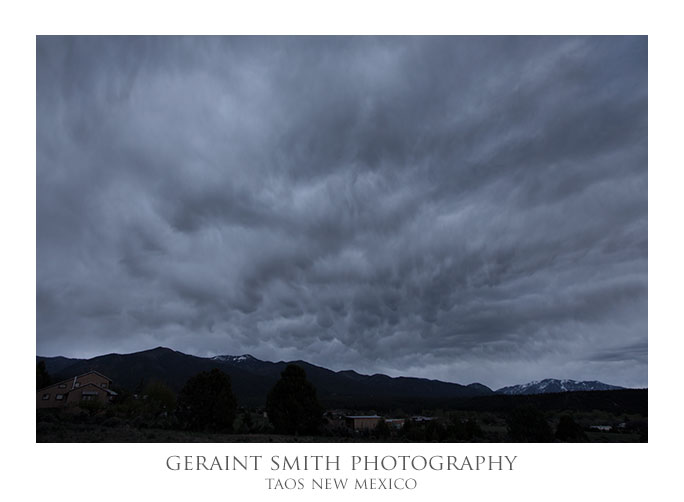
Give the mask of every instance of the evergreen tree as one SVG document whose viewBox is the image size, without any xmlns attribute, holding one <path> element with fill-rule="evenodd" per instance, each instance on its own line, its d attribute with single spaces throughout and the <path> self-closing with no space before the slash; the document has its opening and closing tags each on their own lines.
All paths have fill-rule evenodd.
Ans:
<svg viewBox="0 0 684 502">
<path fill-rule="evenodd" d="M 155 379 L 145 386 L 143 393 L 147 410 L 155 416 L 167 412 L 172 412 L 176 407 L 177 402 L 175 394 L 164 382 Z"/>
<path fill-rule="evenodd" d="M 381 419 L 376 426 L 374 430 L 374 435 L 376 438 L 381 440 L 389 438 L 391 435 L 391 431 L 389 426 L 385 420 Z"/>
<path fill-rule="evenodd" d="M 533 406 L 523 406 L 513 410 L 506 420 L 507 424 L 509 437 L 514 441 L 519 442 L 552 442 L 554 438 L 552 431 L 542 412 Z"/>
<path fill-rule="evenodd" d="M 182 425 L 187 429 L 212 432 L 232 432 L 233 422 L 236 416 L 237 405 L 235 396 L 232 391 L 230 376 L 215 368 L 208 372 L 202 372 L 189 379 L 178 395 L 177 408 L 177 416 Z"/>
<path fill-rule="evenodd" d="M 281 378 L 270 391 L 267 397 L 266 412 L 277 433 L 286 434 L 315 434 L 322 422 L 323 409 L 317 399 L 315 387 L 307 380 L 305 371 L 301 367 L 290 364 L 281 374 Z"/>
<path fill-rule="evenodd" d="M 447 426 L 447 435 L 448 439 L 458 441 L 468 441 L 473 439 L 476 437 L 483 437 L 483 432 L 476 420 L 472 418 L 463 419 L 462 417 L 457 414 L 452 414 L 449 418 L 449 422 Z"/>
<path fill-rule="evenodd" d="M 422 424 L 424 431 L 424 440 L 428 442 L 440 442 L 445 440 L 447 436 L 447 429 L 440 421 L 436 420 L 431 420 Z"/>
<path fill-rule="evenodd" d="M 588 439 L 584 431 L 574 420 L 570 415 L 563 415 L 560 419 L 556 432 L 555 437 L 561 441 L 568 442 L 586 442 Z"/>
<path fill-rule="evenodd" d="M 47 371 L 45 363 L 42 359 L 41 361 L 37 363 L 37 390 L 49 386 L 51 383 L 51 378 Z"/>
</svg>

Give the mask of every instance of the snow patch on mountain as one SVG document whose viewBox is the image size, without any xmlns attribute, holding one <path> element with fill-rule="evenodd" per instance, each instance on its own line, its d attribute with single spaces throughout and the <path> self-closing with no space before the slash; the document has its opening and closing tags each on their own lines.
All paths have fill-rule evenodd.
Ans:
<svg viewBox="0 0 684 502">
<path fill-rule="evenodd" d="M 563 392 L 588 391 L 610 390 L 621 389 L 624 387 L 615 386 L 596 381 L 577 381 L 569 379 L 546 379 L 539 381 L 534 381 L 524 384 L 505 387 L 497 390 L 496 393 L 501 394 L 513 395 L 554 393 Z"/>
<path fill-rule="evenodd" d="M 210 359 L 223 362 L 243 363 L 249 361 L 255 360 L 255 358 L 248 354 L 238 356 L 230 355 L 221 355 L 215 356 Z"/>
</svg>

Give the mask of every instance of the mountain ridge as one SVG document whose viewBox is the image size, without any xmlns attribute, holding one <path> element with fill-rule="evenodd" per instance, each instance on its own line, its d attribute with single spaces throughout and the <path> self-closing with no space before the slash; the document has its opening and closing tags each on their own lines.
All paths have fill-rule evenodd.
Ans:
<svg viewBox="0 0 684 502">
<path fill-rule="evenodd" d="M 351 369 L 335 371 L 300 360 L 292 361 L 262 361 L 249 354 L 203 357 L 191 355 L 165 347 L 160 346 L 155 348 L 126 354 L 110 353 L 87 359 L 36 356 L 37 361 L 45 360 L 47 370 L 52 376 L 65 379 L 92 370 L 96 370 L 112 378 L 115 384 L 131 392 L 141 392 L 145 385 L 156 380 L 164 382 L 175 391 L 179 391 L 190 376 L 216 367 L 229 374 L 238 400 L 242 405 L 263 406 L 267 394 L 288 364 L 296 364 L 302 367 L 318 391 L 320 400 L 328 406 L 343 406 L 373 407 L 386 405 L 417 404 L 434 405 L 449 400 L 499 394 L 515 395 L 596 390 L 624 389 L 596 381 L 583 381 L 550 379 L 503 387 L 495 391 L 480 383 L 462 384 L 438 380 L 406 376 L 393 377 L 383 374 L 365 375 Z"/>
<path fill-rule="evenodd" d="M 598 381 L 578 381 L 570 379 L 558 379 L 548 378 L 543 380 L 528 382 L 528 383 L 502 387 L 494 392 L 498 394 L 515 395 L 527 395 L 566 392 L 588 391 L 615 390 L 624 389 L 624 387 L 611 385 Z"/>
<path fill-rule="evenodd" d="M 408 404 L 431 403 L 447 400 L 493 394 L 492 389 L 479 383 L 463 384 L 413 377 L 391 377 L 383 374 L 363 375 L 351 370 L 334 371 L 301 360 L 272 362 L 259 360 L 248 354 L 238 356 L 226 355 L 203 357 L 190 355 L 164 347 L 126 354 L 111 353 L 87 359 L 75 359 L 37 356 L 37 361 L 44 360 L 49 373 L 55 377 L 66 378 L 95 369 L 113 379 L 114 383 L 131 392 L 141 392 L 145 385 L 156 380 L 163 382 L 177 392 L 192 375 L 217 367 L 231 377 L 233 389 L 241 405 L 260 406 L 264 404 L 266 396 L 288 364 L 297 364 L 304 369 L 309 379 L 317 389 L 321 402 L 330 407 L 345 406 L 371 407 Z"/>
</svg>

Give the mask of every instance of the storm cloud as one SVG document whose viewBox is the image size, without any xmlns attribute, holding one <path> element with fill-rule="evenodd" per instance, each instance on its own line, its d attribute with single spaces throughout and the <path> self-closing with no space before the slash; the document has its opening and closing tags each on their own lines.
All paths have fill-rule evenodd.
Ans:
<svg viewBox="0 0 684 502">
<path fill-rule="evenodd" d="M 37 37 L 37 353 L 81 357 L 162 346 L 201 356 L 250 353 L 265 360 L 303 359 L 330 368 L 428 377 L 463 383 L 478 381 L 495 388 L 547 377 L 599 380 L 625 386 L 647 386 L 647 37 Z"/>
</svg>

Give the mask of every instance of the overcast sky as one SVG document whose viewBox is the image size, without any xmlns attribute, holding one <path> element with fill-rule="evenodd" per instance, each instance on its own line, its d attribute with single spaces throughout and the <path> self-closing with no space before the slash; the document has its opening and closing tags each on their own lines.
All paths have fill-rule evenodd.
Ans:
<svg viewBox="0 0 684 502">
<path fill-rule="evenodd" d="M 37 353 L 84 358 L 111 352 L 125 353 L 161 346 L 200 356 L 249 353 L 264 360 L 303 359 L 332 369 L 426 377 L 461 383 L 481 382 L 493 388 L 545 378 L 595 379 L 624 386 L 647 386 L 647 39 L 643 37 L 445 37 L 217 38 L 37 37 Z"/>
</svg>

